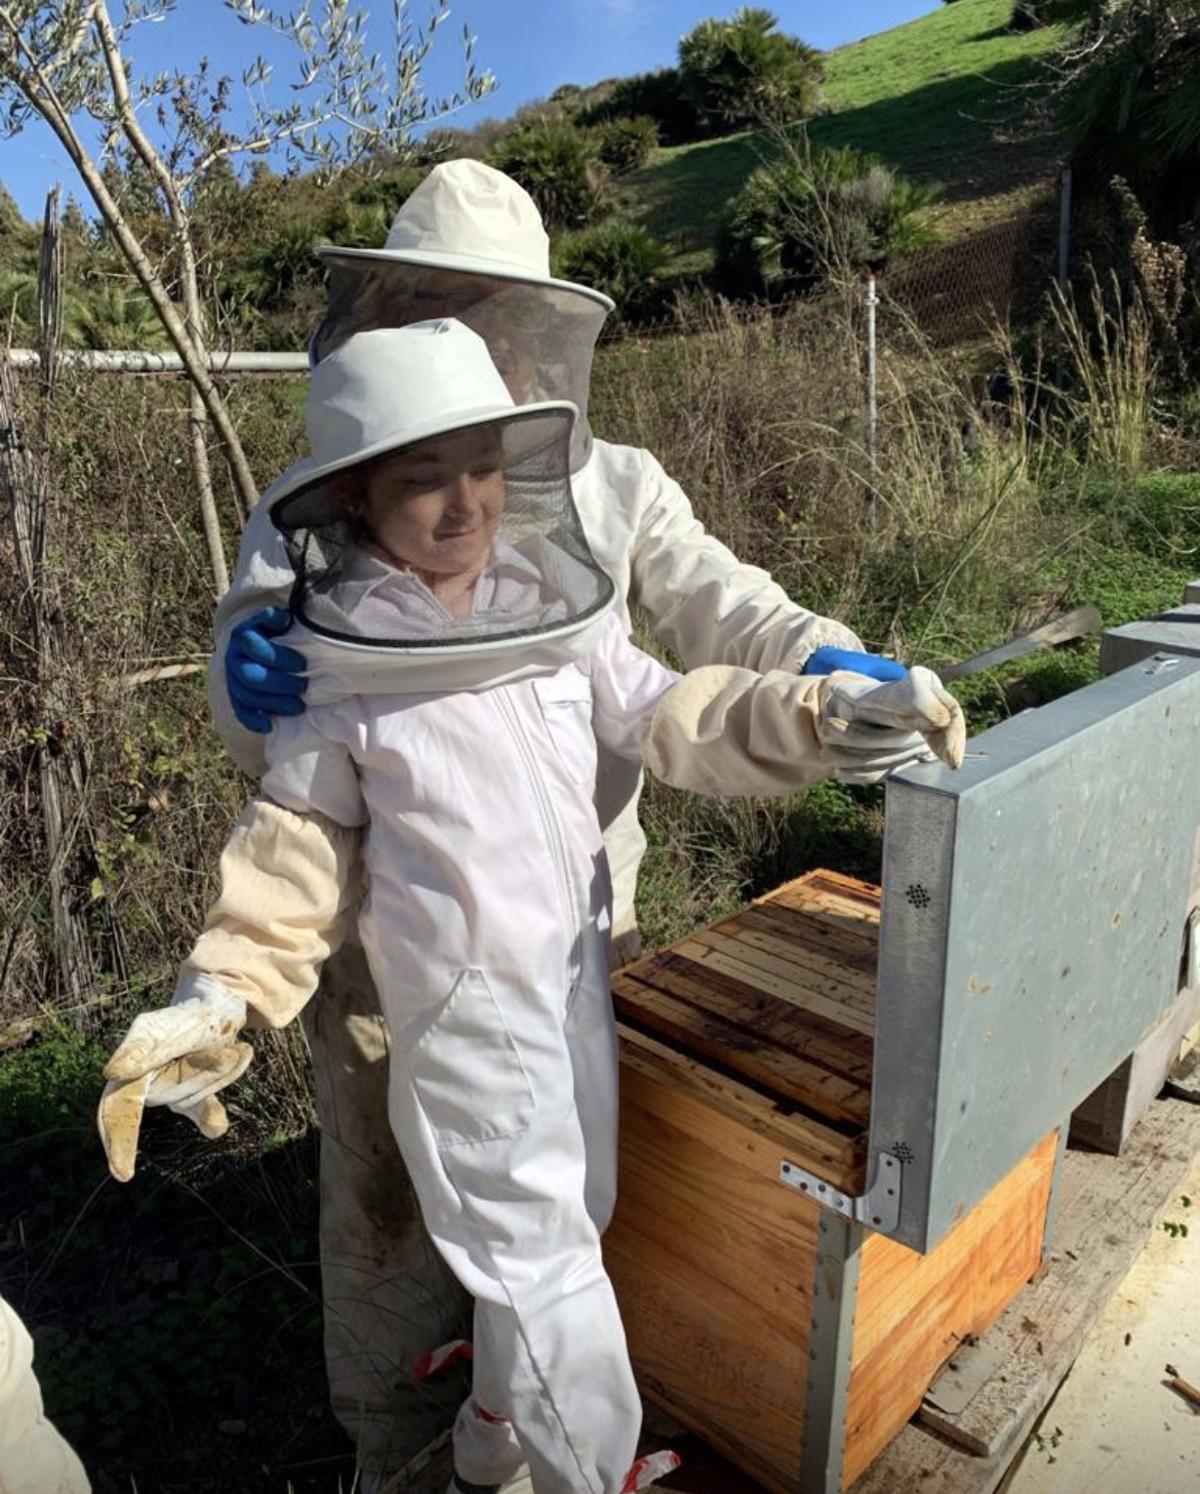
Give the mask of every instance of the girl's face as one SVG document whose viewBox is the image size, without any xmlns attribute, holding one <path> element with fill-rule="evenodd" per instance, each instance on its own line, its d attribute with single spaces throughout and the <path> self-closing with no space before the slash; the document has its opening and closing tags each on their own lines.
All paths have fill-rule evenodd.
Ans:
<svg viewBox="0 0 1200 1494">
<path fill-rule="evenodd" d="M 448 577 L 482 569 L 491 549 L 505 499 L 501 443 L 497 432 L 484 427 L 438 437 L 372 463 L 364 476 L 365 498 L 362 516 L 373 539 L 391 558 L 419 572 Z"/>
</svg>

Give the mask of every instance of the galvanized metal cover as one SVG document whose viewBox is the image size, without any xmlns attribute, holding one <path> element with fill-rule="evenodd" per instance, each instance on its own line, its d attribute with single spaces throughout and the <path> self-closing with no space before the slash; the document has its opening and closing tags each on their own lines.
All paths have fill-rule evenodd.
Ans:
<svg viewBox="0 0 1200 1494">
<path fill-rule="evenodd" d="M 1200 825 L 1200 660 L 1178 657 L 1147 661 L 1039 709 L 1025 713 L 972 740 L 964 768 L 921 767 L 888 783 L 871 1149 L 899 1156 L 904 1164 L 900 1220 L 892 1235 L 927 1251 L 1123 1060 L 1169 1006 L 1177 990 Z"/>
<path fill-rule="evenodd" d="M 1193 598 L 1189 586 L 1185 602 L 1158 617 L 1106 630 L 1102 637 L 1101 650 L 1101 671 L 1107 674 L 1126 668 L 1160 651 L 1189 655 L 1200 656 L 1200 597 Z"/>
</svg>

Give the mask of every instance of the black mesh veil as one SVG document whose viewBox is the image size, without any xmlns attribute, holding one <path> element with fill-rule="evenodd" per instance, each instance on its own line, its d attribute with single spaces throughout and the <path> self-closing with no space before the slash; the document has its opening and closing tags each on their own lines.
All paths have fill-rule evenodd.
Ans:
<svg viewBox="0 0 1200 1494">
<path fill-rule="evenodd" d="M 380 549 L 348 494 L 362 477 L 363 464 L 342 469 L 272 501 L 272 520 L 283 536 L 296 577 L 291 604 L 294 617 L 319 637 L 378 649 L 436 651 L 556 636 L 573 631 L 605 610 L 613 597 L 613 584 L 594 559 L 575 508 L 570 486 L 571 411 L 515 408 L 439 434 L 439 441 L 465 435 L 497 445 L 504 499 L 466 616 L 450 616 L 413 570 Z M 426 444 L 420 441 L 372 455 L 371 461 L 383 461 Z"/>
<path fill-rule="evenodd" d="M 333 252 L 323 256 L 328 272 L 328 312 L 311 342 L 311 357 L 320 362 L 356 332 L 382 327 L 396 327 L 439 317 L 454 317 L 478 333 L 488 345 L 491 356 L 517 404 L 563 399 L 574 403 L 579 413 L 571 443 L 571 470 L 578 471 L 591 452 L 587 407 L 594 349 L 609 308 L 603 298 L 557 284 L 501 278 L 401 261 L 340 257 Z"/>
</svg>

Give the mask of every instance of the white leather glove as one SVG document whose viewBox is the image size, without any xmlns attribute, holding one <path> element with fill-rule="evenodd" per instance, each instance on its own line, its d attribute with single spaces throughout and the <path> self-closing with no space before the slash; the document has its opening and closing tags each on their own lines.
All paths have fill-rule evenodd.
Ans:
<svg viewBox="0 0 1200 1494">
<path fill-rule="evenodd" d="M 843 782 L 874 783 L 909 765 L 938 758 L 954 769 L 962 765 L 966 741 L 966 724 L 960 705 L 931 670 L 915 665 L 903 679 L 882 683 L 850 672 L 836 672 L 823 681 L 817 732 L 835 778 Z"/>
<path fill-rule="evenodd" d="M 246 1004 L 211 976 L 193 973 L 185 977 L 170 1006 L 139 1015 L 105 1067 L 106 1085 L 99 1104 L 97 1120 L 111 1175 L 118 1181 L 128 1182 L 133 1175 L 144 1107 L 163 1105 L 191 1120 L 211 1140 L 228 1130 L 228 1116 L 216 1093 L 239 1078 L 253 1057 L 252 1046 L 235 1040 L 247 1017 Z"/>
</svg>

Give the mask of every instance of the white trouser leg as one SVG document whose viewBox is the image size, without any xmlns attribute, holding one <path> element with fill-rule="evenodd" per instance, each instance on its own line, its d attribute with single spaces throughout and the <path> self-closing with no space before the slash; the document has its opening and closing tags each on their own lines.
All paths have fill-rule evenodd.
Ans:
<svg viewBox="0 0 1200 1494">
<path fill-rule="evenodd" d="M 580 1009 L 581 991 L 569 1019 L 523 992 L 494 995 L 477 971 L 409 1050 L 394 1057 L 391 1101 L 394 1124 L 432 1237 L 457 1276 L 476 1299 L 476 1401 L 490 1414 L 509 1418 L 539 1494 L 618 1494 L 635 1456 L 641 1413 L 614 1294 L 603 1268 L 598 1229 L 589 1214 L 587 1194 L 604 1216 L 611 1207 L 616 1098 L 610 1011 L 598 992 Z M 472 1483 L 500 1483 L 514 1471 L 511 1441 L 464 1433 L 457 1470 Z M 595 1167 L 581 1122 L 583 1115 L 596 1139 Z"/>
</svg>

